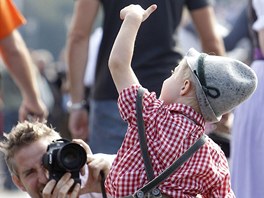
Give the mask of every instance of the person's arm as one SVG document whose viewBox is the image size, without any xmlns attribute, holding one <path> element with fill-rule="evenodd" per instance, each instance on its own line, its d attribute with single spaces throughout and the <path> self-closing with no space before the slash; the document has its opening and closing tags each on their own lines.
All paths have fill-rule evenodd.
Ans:
<svg viewBox="0 0 264 198">
<path fill-rule="evenodd" d="M 75 5 L 71 25 L 68 33 L 66 50 L 67 56 L 67 61 L 69 68 L 68 73 L 68 77 L 70 88 L 70 92 L 71 100 L 72 104 L 81 104 L 85 97 L 84 76 L 86 67 L 88 50 L 89 42 L 89 38 L 92 31 L 94 21 L 97 15 L 99 7 L 99 0 L 79 0 L 75 1 Z M 88 136 L 88 114 L 85 108 L 77 108 L 70 112 L 69 124 L 69 128 L 71 132 L 73 138 L 80 138 L 86 140 Z"/>
<path fill-rule="evenodd" d="M 206 7 L 192 11 L 191 14 L 193 22 L 197 30 L 203 51 L 207 53 L 215 53 L 215 55 L 225 55 L 225 49 L 223 41 L 223 39 L 219 33 L 217 32 L 216 25 L 216 19 L 213 8 L 210 6 L 206 6 Z"/>
<path fill-rule="evenodd" d="M 120 17 L 123 21 L 120 29 L 115 41 L 110 55 L 109 62 L 109 68 L 114 82 L 118 92 L 120 93 L 123 89 L 128 87 L 134 84 L 139 84 L 138 80 L 133 71 L 131 67 L 131 63 L 133 54 L 136 37 L 138 31 L 142 22 L 148 18 L 150 14 L 156 10 L 157 6 L 153 5 L 149 7 L 145 10 L 138 5 L 131 5 L 126 7 L 120 11 Z"/>
<path fill-rule="evenodd" d="M 23 39 L 18 31 L 14 30 L 10 35 L 0 40 L 0 48 L 3 59 L 8 70 L 15 82 L 18 87 L 19 87 L 23 100 L 19 110 L 19 120 L 23 121 L 24 120 L 28 119 L 28 116 L 32 116 L 41 120 L 46 118 L 48 114 L 48 111 L 41 98 L 37 85 L 36 75 L 34 69 L 33 60 L 32 60 L 27 47 Z"/>
<path fill-rule="evenodd" d="M 248 6 L 246 3 L 245 5 L 241 10 L 241 11 L 235 20 L 231 28 L 231 29 L 225 37 L 223 38 L 226 51 L 229 51 L 227 52 L 234 50 L 241 39 L 250 37 L 248 25 Z"/>
</svg>

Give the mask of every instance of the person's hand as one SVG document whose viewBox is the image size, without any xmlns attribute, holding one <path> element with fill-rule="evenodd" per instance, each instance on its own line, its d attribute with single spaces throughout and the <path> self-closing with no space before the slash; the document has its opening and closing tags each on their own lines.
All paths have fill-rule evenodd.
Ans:
<svg viewBox="0 0 264 198">
<path fill-rule="evenodd" d="M 210 123 L 206 122 L 205 125 L 205 134 L 209 134 L 214 131 L 217 127 L 215 123 Z"/>
<path fill-rule="evenodd" d="M 48 182 L 44 188 L 42 192 L 43 198 L 75 198 L 79 197 L 80 192 L 81 188 L 81 185 L 78 183 L 73 186 L 74 185 L 74 181 L 72 177 L 71 179 L 71 174 L 67 172 L 62 176 L 58 182 L 57 182 L 53 179 Z M 83 140 L 79 139 L 73 139 L 72 142 L 76 143 L 82 146 L 85 150 L 87 154 L 88 155 L 92 155 L 91 149 L 90 148 Z M 85 169 L 83 168 L 81 170 L 81 174 L 84 175 L 85 171 L 84 173 Z"/>
<path fill-rule="evenodd" d="M 31 100 L 23 99 L 19 109 L 19 120 L 22 121 L 26 120 L 33 121 L 37 121 L 35 120 L 41 121 L 46 120 L 46 119 L 48 116 L 48 112 L 47 108 L 41 99 Z"/>
<path fill-rule="evenodd" d="M 105 177 L 107 176 L 110 170 L 111 164 L 113 160 L 114 156 L 114 155 L 101 154 L 97 154 L 93 155 L 91 150 L 89 146 L 82 140 L 78 139 L 73 139 L 72 141 L 79 144 L 86 150 L 87 156 L 87 163 L 89 172 L 88 179 L 84 185 L 81 189 L 80 194 L 90 193 L 91 192 L 102 192 L 101 189 L 102 176 L 101 173 L 103 173 Z M 81 174 L 84 175 L 87 170 L 86 171 L 84 167 L 81 171 Z"/>
<path fill-rule="evenodd" d="M 141 22 L 145 21 L 157 8 L 157 5 L 155 4 L 153 4 L 150 6 L 145 10 L 139 5 L 136 5 L 132 4 L 124 8 L 120 11 L 120 17 L 123 21 L 125 17 L 129 15 L 132 16 L 138 17 Z"/>
<path fill-rule="evenodd" d="M 101 185 L 103 178 L 102 179 L 102 174 L 106 177 L 110 171 L 111 163 L 107 160 L 105 158 L 94 155 L 88 155 L 87 157 L 87 161 L 89 172 L 88 180 L 87 181 L 85 185 L 81 190 L 81 194 L 83 194 L 91 192 L 98 192 L 96 193 L 102 192 Z"/>
<path fill-rule="evenodd" d="M 69 173 L 65 173 L 57 183 L 55 180 L 50 180 L 46 185 L 42 192 L 42 194 L 43 198 L 77 198 L 79 197 L 79 193 L 81 188 L 79 183 L 77 183 L 73 188 L 74 183 L 74 181 L 71 177 L 71 174 Z M 71 190 L 72 186 L 73 187 L 72 192 Z"/>
<path fill-rule="evenodd" d="M 89 137 L 88 120 L 88 113 L 86 109 L 81 109 L 79 110 L 75 110 L 71 112 L 70 111 L 69 122 L 69 129 L 71 133 L 72 137 L 72 138 L 77 139 L 81 139 L 85 141 L 87 141 Z"/>
<path fill-rule="evenodd" d="M 215 131 L 226 134 L 230 134 L 232 129 L 234 117 L 233 112 L 229 112 L 229 113 L 224 114 L 219 122 L 216 123 L 216 127 Z"/>
</svg>

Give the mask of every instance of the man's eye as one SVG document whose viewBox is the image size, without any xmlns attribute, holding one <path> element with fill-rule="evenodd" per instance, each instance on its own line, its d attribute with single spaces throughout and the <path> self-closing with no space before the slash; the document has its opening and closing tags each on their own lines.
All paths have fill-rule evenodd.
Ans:
<svg viewBox="0 0 264 198">
<path fill-rule="evenodd" d="M 33 171 L 29 171 L 31 172 L 27 172 L 26 175 L 29 175 L 33 173 Z"/>
<path fill-rule="evenodd" d="M 33 172 L 28 172 L 27 174 L 26 172 L 24 176 L 26 177 L 29 177 L 32 173 Z"/>
<path fill-rule="evenodd" d="M 28 171 L 24 173 L 25 177 L 27 177 L 33 174 L 33 172 L 35 171 L 32 170 Z"/>
</svg>

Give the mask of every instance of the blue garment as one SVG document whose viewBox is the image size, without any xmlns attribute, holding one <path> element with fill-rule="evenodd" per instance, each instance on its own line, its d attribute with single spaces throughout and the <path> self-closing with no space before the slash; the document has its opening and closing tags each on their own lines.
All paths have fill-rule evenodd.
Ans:
<svg viewBox="0 0 264 198">
<path fill-rule="evenodd" d="M 95 153 L 99 153 L 116 154 L 121 145 L 127 130 L 127 123 L 123 121 L 120 115 L 117 104 L 117 100 L 110 100 L 96 101 L 92 100 L 90 104 L 90 118 L 89 131 L 94 131 L 94 133 L 91 133 L 90 140 L 89 144 L 94 154 Z"/>
</svg>

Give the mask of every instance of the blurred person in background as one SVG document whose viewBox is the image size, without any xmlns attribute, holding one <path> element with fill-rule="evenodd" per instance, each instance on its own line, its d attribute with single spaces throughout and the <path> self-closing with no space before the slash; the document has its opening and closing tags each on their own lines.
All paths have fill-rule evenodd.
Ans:
<svg viewBox="0 0 264 198">
<path fill-rule="evenodd" d="M 21 25 L 25 23 L 25 19 L 23 17 L 16 8 L 11 0 L 0 0 L 0 21 L 1 25 L 0 34 L 0 46 L 1 56 L 6 66 L 12 77 L 15 81 L 21 92 L 23 99 L 19 111 L 19 119 L 23 120 L 27 119 L 27 116 L 30 115 L 40 119 L 47 118 L 48 112 L 42 100 L 41 99 L 39 91 L 36 86 L 37 84 L 33 66 L 33 62 L 30 56 L 30 54 L 24 41 L 17 29 Z"/>
<path fill-rule="evenodd" d="M 223 39 L 224 39 L 225 48 L 227 52 L 230 57 L 236 58 L 246 63 L 250 64 L 252 60 L 251 54 L 252 48 L 252 47 L 250 39 L 250 32 L 248 26 L 248 2 L 244 3 L 242 8 L 239 11 L 237 15 L 230 24 L 230 28 L 229 29 L 228 34 L 225 35 Z"/>
<path fill-rule="evenodd" d="M 30 116 L 30 119 L 37 119 L 41 120 L 45 119 L 48 115 L 48 111 L 44 103 L 41 98 L 41 95 L 38 89 L 37 85 L 37 81 L 33 64 L 29 51 L 26 45 L 17 28 L 22 25 L 25 24 L 26 20 L 17 9 L 13 2 L 10 0 L 0 0 L 0 58 L 2 58 L 3 62 L 12 78 L 16 84 L 22 96 L 22 100 L 18 111 L 18 119 L 22 121 L 28 119 Z M 6 172 L 5 168 L 1 167 L 1 181 L 5 182 L 8 172 Z M 4 166 L 2 158 L 0 166 Z M 7 181 L 6 185 L 7 189 L 9 185 Z M 4 96 L 4 93 L 0 94 Z M 0 127 L 3 129 L 3 126 Z"/>
<path fill-rule="evenodd" d="M 263 183 L 264 185 L 264 135 L 263 131 L 264 125 L 264 110 L 263 106 L 264 96 L 264 0 L 250 0 L 249 13 L 249 28 L 251 32 L 253 48 L 253 60 L 251 67 L 256 73 L 259 81 L 257 89 L 250 99 L 235 109 L 233 129 L 232 128 L 231 151 L 231 181 L 232 187 L 237 197 L 238 198 L 252 198 L 263 197 L 264 193 Z"/>
<path fill-rule="evenodd" d="M 120 117 L 116 101 L 118 95 L 108 69 L 108 59 L 113 43 L 121 24 L 119 17 L 119 13 L 122 8 L 130 4 L 139 4 L 143 7 L 147 7 L 154 2 L 147 0 L 134 1 L 136 0 L 123 1 L 105 0 L 76 0 L 71 26 L 69 30 L 67 41 L 67 54 L 69 69 L 70 90 L 71 102 L 69 106 L 70 113 L 69 126 L 71 133 L 74 138 L 81 138 L 88 141 L 92 149 L 95 153 L 99 152 L 108 153 L 116 153 L 120 146 L 124 138 L 127 127 L 127 125 Z M 216 21 L 213 9 L 208 0 L 190 0 L 181 2 L 170 0 L 161 0 L 155 2 L 159 8 L 153 16 L 153 20 L 144 23 L 137 37 L 135 52 L 133 57 L 132 66 L 142 84 L 150 90 L 160 94 L 160 86 L 165 78 L 171 75 L 169 71 L 173 70 L 175 65 L 181 60 L 183 51 L 180 48 L 177 34 L 184 7 L 188 9 L 199 34 L 202 48 L 204 52 L 213 53 L 217 55 L 224 55 L 225 52 L 223 42 L 215 27 Z M 90 118 L 88 123 L 88 113 L 85 108 L 87 102 L 85 96 L 85 87 L 83 82 L 87 58 L 87 50 L 94 50 L 87 47 L 87 46 L 100 5 L 102 5 L 104 17 L 103 18 L 103 34 L 96 65 L 95 81 L 91 91 Z"/>
<path fill-rule="evenodd" d="M 55 63 L 53 55 L 48 50 L 44 49 L 32 49 L 30 53 L 34 64 L 37 70 L 36 73 L 37 77 L 37 81 L 39 88 L 40 91 L 41 89 L 41 97 L 44 102 L 46 105 L 50 113 L 51 113 L 54 107 L 54 98 L 53 93 L 51 88 L 52 86 L 52 80 L 56 77 L 57 73 L 55 65 Z M 49 113 L 49 117 L 52 116 Z"/>
</svg>

